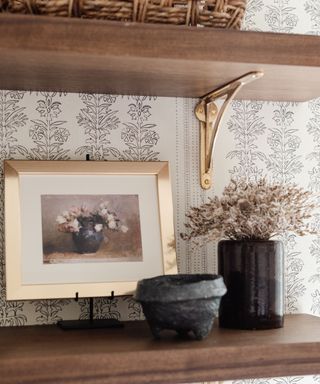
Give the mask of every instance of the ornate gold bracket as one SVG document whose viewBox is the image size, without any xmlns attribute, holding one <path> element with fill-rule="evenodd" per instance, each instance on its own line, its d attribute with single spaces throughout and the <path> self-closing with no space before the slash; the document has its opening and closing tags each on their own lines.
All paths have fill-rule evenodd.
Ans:
<svg viewBox="0 0 320 384">
<path fill-rule="evenodd" d="M 248 73 L 207 94 L 202 97 L 195 109 L 195 114 L 200 123 L 200 167 L 201 187 L 204 189 L 209 189 L 212 184 L 211 174 L 212 172 L 212 157 L 217 134 L 223 116 L 228 106 L 242 86 L 260 78 L 263 76 L 263 72 L 256 71 Z M 226 97 L 220 109 L 215 103 L 216 99 Z"/>
</svg>

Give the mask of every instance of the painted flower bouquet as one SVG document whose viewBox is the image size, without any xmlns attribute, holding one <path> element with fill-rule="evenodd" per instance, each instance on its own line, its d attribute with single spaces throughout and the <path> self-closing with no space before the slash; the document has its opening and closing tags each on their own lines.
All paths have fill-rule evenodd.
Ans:
<svg viewBox="0 0 320 384">
<path fill-rule="evenodd" d="M 116 213 L 110 209 L 109 202 L 105 201 L 99 205 L 98 209 L 90 210 L 85 206 L 77 207 L 73 207 L 67 211 L 62 212 L 62 214 L 58 216 L 56 220 L 58 224 L 58 231 L 63 232 L 72 233 L 74 242 L 78 252 L 81 253 L 93 253 L 98 250 L 103 239 L 104 238 L 103 229 L 114 231 L 120 231 L 123 233 L 127 233 L 128 227 L 121 222 Z"/>
<path fill-rule="evenodd" d="M 120 220 L 117 218 L 117 214 L 108 208 L 109 202 L 105 202 L 100 204 L 98 210 L 90 211 L 86 206 L 76 207 L 72 207 L 69 211 L 65 211 L 60 215 L 56 218 L 58 225 L 58 230 L 62 232 L 79 232 L 80 228 L 87 226 L 89 222 L 93 225 L 93 229 L 97 232 L 101 232 L 103 228 L 105 228 L 116 231 L 121 231 L 125 233 L 128 231 L 128 227 L 122 224 Z"/>
</svg>

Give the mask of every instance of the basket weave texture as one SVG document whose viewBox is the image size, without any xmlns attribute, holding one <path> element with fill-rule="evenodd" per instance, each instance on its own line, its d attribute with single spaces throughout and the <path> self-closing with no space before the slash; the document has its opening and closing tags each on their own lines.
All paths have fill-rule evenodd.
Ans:
<svg viewBox="0 0 320 384">
<path fill-rule="evenodd" d="M 225 28 L 239 29 L 243 18 L 246 6 L 246 0 L 0 0 L 0 10 L 13 13 L 49 15 L 54 16 L 75 17 L 112 20 L 121 21 L 129 21 L 147 23 L 157 23 Z"/>
</svg>

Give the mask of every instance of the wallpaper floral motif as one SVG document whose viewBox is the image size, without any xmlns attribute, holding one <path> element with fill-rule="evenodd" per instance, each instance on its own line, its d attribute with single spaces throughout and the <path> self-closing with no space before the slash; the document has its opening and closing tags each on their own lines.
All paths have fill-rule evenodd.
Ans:
<svg viewBox="0 0 320 384">
<path fill-rule="evenodd" d="M 255 19 L 257 15 L 261 12 L 262 12 L 264 4 L 264 0 L 247 0 L 247 7 L 246 12 L 244 18 L 243 29 L 250 30 L 260 31 L 260 29 L 258 23 L 256 23 Z"/>
<path fill-rule="evenodd" d="M 265 19 L 267 24 L 270 28 L 272 32 L 284 33 L 288 33 L 292 31 L 297 25 L 298 21 L 298 17 L 295 13 L 295 7 L 291 6 L 293 2 L 289 0 L 277 0 L 266 6 L 267 10 L 265 14 Z"/>
<path fill-rule="evenodd" d="M 85 144 L 76 149 L 75 153 L 83 157 L 88 154 L 92 160 L 101 160 L 112 157 L 119 157 L 119 152 L 116 148 L 111 146 L 110 135 L 112 131 L 117 129 L 120 123 L 117 111 L 112 108 L 116 100 L 117 96 L 105 95 L 80 94 L 79 96 L 84 106 L 77 116 L 77 122 L 80 128 L 82 128 L 85 135 Z"/>
<path fill-rule="evenodd" d="M 234 101 L 232 107 L 233 114 L 228 123 L 229 131 L 234 135 L 235 149 L 228 153 L 226 157 L 236 161 L 236 165 L 229 171 L 232 177 L 238 179 L 236 178 L 244 179 L 249 182 L 254 181 L 262 177 L 263 170 L 257 166 L 257 160 L 264 162 L 266 161 L 266 156 L 262 151 L 258 150 L 257 141 L 259 137 L 265 133 L 266 127 L 263 118 L 260 114 L 263 104 L 262 102 L 248 101 L 241 102 L 239 101 Z"/>
<path fill-rule="evenodd" d="M 41 160 L 45 159 L 50 160 L 66 160 L 70 159 L 68 154 L 69 150 L 64 148 L 64 145 L 68 140 L 70 133 L 65 127 L 66 121 L 60 120 L 59 119 L 62 112 L 62 102 L 56 98 L 56 92 L 41 92 L 37 101 L 37 105 L 36 110 L 39 118 L 31 120 L 29 135 L 34 145 L 30 149 L 27 158 L 33 160 Z M 20 153 L 23 155 L 27 153 L 27 149 L 23 147 Z"/>
<path fill-rule="evenodd" d="M 38 324 L 46 324 L 55 323 L 63 319 L 60 315 L 59 315 L 63 309 L 63 305 L 64 306 L 70 303 L 70 300 L 61 300 L 55 299 L 57 300 L 42 300 L 32 301 L 36 315 L 36 320 Z"/>
<path fill-rule="evenodd" d="M 294 117 L 294 113 L 289 103 L 275 103 L 274 106 L 273 116 L 274 126 L 270 128 L 270 133 L 268 139 L 268 143 L 272 151 L 267 163 L 267 168 L 271 173 L 274 180 L 281 183 L 287 183 L 293 181 L 296 175 L 301 173 L 303 165 L 301 157 L 297 152 L 301 144 L 301 140 L 297 134 L 296 134 L 299 130 L 293 127 Z"/>
<path fill-rule="evenodd" d="M 313 151 L 308 154 L 306 158 L 308 160 L 312 163 L 313 167 L 309 172 L 310 181 L 309 182 L 309 188 L 316 192 L 320 192 L 319 182 L 320 180 L 320 107 L 320 100 L 314 100 L 309 103 L 309 107 L 312 113 L 312 116 L 307 125 L 307 131 L 312 136 L 313 142 Z M 315 268 L 313 274 L 309 277 L 308 281 L 310 284 L 310 288 L 312 300 L 311 312 L 316 315 L 320 315 L 320 237 L 315 238 L 310 246 L 310 253 L 315 263 Z M 315 229 L 320 230 L 320 213 L 314 217 L 313 225 Z"/>
<path fill-rule="evenodd" d="M 123 153 L 123 160 L 132 161 L 157 161 L 159 153 L 154 150 L 160 137 L 156 130 L 156 124 L 150 123 L 148 119 L 152 116 L 150 110 L 151 106 L 146 103 L 146 97 L 142 97 L 134 96 L 132 102 L 128 105 L 129 109 L 128 113 L 132 121 L 124 123 L 124 127 L 121 133 L 121 137 L 127 147 Z"/>
<path fill-rule="evenodd" d="M 309 31 L 309 33 L 314 34 L 320 34 L 320 3 L 316 0 L 307 0 L 305 3 L 305 10 L 310 17 L 311 19 L 311 31 Z"/>
<path fill-rule="evenodd" d="M 198 125 L 193 113 L 196 100 L 191 99 L 87 94 L 72 94 L 49 92 L 26 92 L 1 90 L 0 95 L 0 159 L 46 159 L 55 160 L 84 159 L 88 154 L 92 160 L 170 160 L 174 196 L 175 224 L 177 235 L 183 231 L 186 211 L 192 206 L 198 205 L 214 194 L 220 194 L 231 177 L 244 177 L 248 180 L 254 180 L 265 175 L 282 183 L 295 182 L 314 191 L 320 192 L 320 99 L 301 104 L 278 102 L 234 101 L 229 109 L 218 138 L 214 158 L 214 178 L 212 191 L 203 191 L 199 186 L 199 171 L 198 156 L 199 148 Z M 290 313 L 303 312 L 320 316 L 320 237 L 301 238 L 287 233 L 283 238 L 286 252 L 286 311 Z M 249 0 L 243 28 L 249 30 L 292 33 L 320 34 L 320 2 L 316 0 Z M 0 326 L 9 326 L 54 323 L 62 319 L 88 318 L 88 299 L 71 300 L 42 300 L 11 302 L 5 301 L 4 236 L 2 229 L 0 236 Z M 213 244 L 194 252 L 188 244 L 177 236 L 177 255 L 180 272 L 212 272 L 216 270 L 216 246 Z M 139 319 L 143 317 L 140 306 L 130 297 L 111 299 L 107 297 L 94 300 L 94 310 L 96 318 Z M 320 371 L 318 376 L 277 378 L 233 381 L 233 384 L 291 384 L 320 383 Z M 311 221 L 315 228 L 320 229 L 320 210 Z M 4 227 L 3 198 L 0 202 L 0 228 Z M 3 197 L 3 184 L 0 182 L 0 193 Z"/>
</svg>

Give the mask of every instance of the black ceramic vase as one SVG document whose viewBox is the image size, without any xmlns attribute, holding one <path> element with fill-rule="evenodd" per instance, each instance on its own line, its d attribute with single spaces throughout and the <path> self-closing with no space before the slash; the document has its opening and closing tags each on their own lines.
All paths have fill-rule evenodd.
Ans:
<svg viewBox="0 0 320 384">
<path fill-rule="evenodd" d="M 79 232 L 72 233 L 73 239 L 77 252 L 82 254 L 87 253 L 93 253 L 97 252 L 102 242 L 103 238 L 103 231 L 96 232 L 94 228 L 94 223 L 88 223 L 84 226 L 80 227 Z"/>
<path fill-rule="evenodd" d="M 218 264 L 219 274 L 223 276 L 227 289 L 227 294 L 222 298 L 219 313 L 219 323 L 221 327 L 240 329 L 270 329 L 283 327 L 284 299 L 284 265 L 283 244 L 279 241 L 239 241 L 227 240 L 219 242 L 218 249 Z"/>
</svg>

